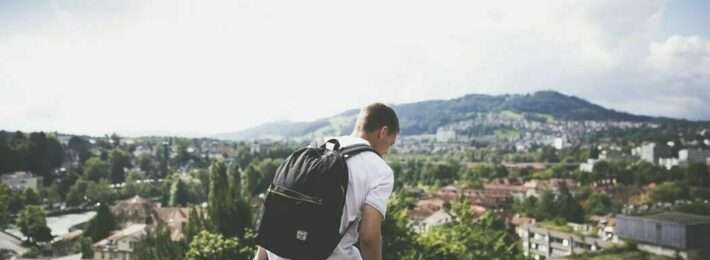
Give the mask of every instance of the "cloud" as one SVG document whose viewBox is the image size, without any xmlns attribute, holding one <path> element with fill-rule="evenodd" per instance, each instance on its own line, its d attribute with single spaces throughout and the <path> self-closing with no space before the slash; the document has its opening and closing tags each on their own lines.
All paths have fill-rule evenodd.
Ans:
<svg viewBox="0 0 710 260">
<path fill-rule="evenodd" d="M 689 81 L 690 84 L 706 85 L 710 84 L 710 41 L 704 39 L 697 36 L 680 36 L 676 35 L 669 38 L 663 43 L 651 43 L 649 56 L 645 60 L 647 66 L 654 72 L 667 79 Z"/>
<path fill-rule="evenodd" d="M 398 103 L 455 97 L 470 93 L 521 93 L 544 89 L 553 89 L 587 98 L 594 102 L 636 113 L 710 119 L 706 114 L 692 111 L 710 111 L 707 102 L 681 101 L 696 98 L 698 90 L 707 92 L 707 71 L 694 67 L 702 50 L 682 54 L 683 48 L 697 48 L 688 37 L 657 43 L 650 38 L 669 2 L 660 0 L 530 1 L 362 1 L 355 3 L 313 0 L 307 1 L 122 1 L 114 2 L 57 0 L 49 2 L 29 21 L 19 18 L 12 24 L 28 23 L 41 29 L 28 30 L 26 26 L 13 26 L 0 34 L 0 129 L 37 129 L 87 133 L 104 133 L 114 131 L 176 131 L 213 133 L 236 130 L 277 119 L 310 120 L 331 115 L 375 101 Z M 707 41 L 697 36 L 698 46 Z"/>
</svg>

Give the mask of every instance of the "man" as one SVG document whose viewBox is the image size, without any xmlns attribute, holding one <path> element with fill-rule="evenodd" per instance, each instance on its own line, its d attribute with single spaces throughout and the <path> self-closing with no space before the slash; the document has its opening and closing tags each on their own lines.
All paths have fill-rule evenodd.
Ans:
<svg viewBox="0 0 710 260">
<path fill-rule="evenodd" d="M 383 159 L 373 152 L 364 152 L 349 158 L 347 162 L 349 178 L 345 204 L 341 221 L 341 233 L 345 231 L 349 223 L 361 216 L 361 221 L 349 229 L 328 259 L 333 260 L 381 260 L 382 248 L 381 225 L 386 213 L 387 203 L 392 191 L 394 179 L 393 172 Z M 337 137 L 341 147 L 362 143 L 369 145 L 380 154 L 384 156 L 395 142 L 399 131 L 399 123 L 396 113 L 392 108 L 380 103 L 375 103 L 364 107 L 359 115 L 352 136 Z M 279 260 L 284 259 L 259 246 L 255 260 Z M 355 248 L 354 244 L 359 241 L 361 248 Z"/>
</svg>

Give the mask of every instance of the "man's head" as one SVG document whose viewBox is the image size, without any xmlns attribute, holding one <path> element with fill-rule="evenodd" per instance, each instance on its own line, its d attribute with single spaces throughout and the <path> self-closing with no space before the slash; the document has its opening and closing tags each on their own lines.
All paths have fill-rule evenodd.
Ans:
<svg viewBox="0 0 710 260">
<path fill-rule="evenodd" d="M 399 130 L 399 123 L 398 118 L 394 110 L 388 106 L 381 103 L 373 103 L 363 108 L 360 113 L 357 119 L 354 131 L 354 135 L 362 138 L 370 142 L 371 146 L 382 155 L 384 155 L 388 152 L 390 147 L 395 143 Z"/>
</svg>

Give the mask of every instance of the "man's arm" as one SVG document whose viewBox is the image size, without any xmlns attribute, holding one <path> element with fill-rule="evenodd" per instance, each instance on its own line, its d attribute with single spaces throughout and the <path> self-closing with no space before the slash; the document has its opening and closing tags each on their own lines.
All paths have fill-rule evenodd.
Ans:
<svg viewBox="0 0 710 260">
<path fill-rule="evenodd" d="M 265 249 L 259 246 L 258 247 L 257 252 L 254 258 L 254 260 L 268 260 L 268 257 Z"/>
<path fill-rule="evenodd" d="M 368 204 L 364 204 L 362 218 L 359 230 L 359 237 L 363 259 L 366 260 L 381 260 L 382 250 L 381 224 L 383 220 L 382 214 L 376 209 Z"/>
</svg>

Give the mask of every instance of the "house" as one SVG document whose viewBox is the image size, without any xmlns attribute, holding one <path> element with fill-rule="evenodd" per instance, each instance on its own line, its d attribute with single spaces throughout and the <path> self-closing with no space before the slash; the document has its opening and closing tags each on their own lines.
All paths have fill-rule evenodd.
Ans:
<svg viewBox="0 0 710 260">
<path fill-rule="evenodd" d="M 131 224 L 125 228 L 112 234 L 108 237 L 98 242 L 93 245 L 94 255 L 94 259 L 129 260 L 133 257 L 133 251 L 137 243 L 142 237 L 146 235 L 147 224 Z"/>
<path fill-rule="evenodd" d="M 23 190 L 30 188 L 37 190 L 42 189 L 42 185 L 43 177 L 35 177 L 29 172 L 22 171 L 18 171 L 11 174 L 5 174 L 0 177 L 3 182 L 7 183 L 10 189 L 14 191 Z"/>
<path fill-rule="evenodd" d="M 550 190 L 557 194 L 559 189 L 564 182 L 571 191 L 575 187 L 577 187 L 577 182 L 571 179 L 564 179 L 554 178 L 547 180 L 532 180 L 527 182 L 523 185 L 526 189 L 526 198 L 532 196 L 538 197 L 544 190 Z"/>
<path fill-rule="evenodd" d="M 169 207 L 167 208 L 156 208 L 155 211 L 160 221 L 165 224 L 170 231 L 170 237 L 172 241 L 177 241 L 183 238 L 183 231 L 188 223 L 190 215 L 190 208 Z"/>
<path fill-rule="evenodd" d="M 117 204 L 111 207 L 111 212 L 116 218 L 120 228 L 124 228 L 133 224 L 152 224 L 156 217 L 153 209 L 157 207 L 148 199 L 136 195 L 132 198 L 118 202 Z"/>
<path fill-rule="evenodd" d="M 633 215 L 618 215 L 616 219 L 616 232 L 619 238 L 636 241 L 640 250 L 671 257 L 679 256 L 685 259 L 706 259 L 710 258 L 710 217 L 676 212 L 658 212 L 632 216 Z"/>
<path fill-rule="evenodd" d="M 432 228 L 436 226 L 445 224 L 451 222 L 451 217 L 444 209 L 440 209 L 419 222 L 415 223 L 414 228 L 415 232 L 419 232 L 420 233 L 429 231 Z"/>
<path fill-rule="evenodd" d="M 521 200 L 525 198 L 527 189 L 524 185 L 524 180 L 521 178 L 497 178 L 483 184 L 483 186 L 485 191 L 498 191 L 505 192 L 513 197 Z"/>
<path fill-rule="evenodd" d="M 143 198 L 139 196 L 121 201 L 111 208 L 112 214 L 116 217 L 119 227 L 125 228 L 134 224 L 142 224 L 153 225 L 158 221 L 164 224 L 170 230 L 171 240 L 176 241 L 180 240 L 183 235 L 183 230 L 189 221 L 191 208 L 183 207 L 158 207 L 148 199 Z M 197 208 L 198 212 L 203 209 Z"/>
<path fill-rule="evenodd" d="M 546 227 L 540 224 L 530 224 L 518 229 L 518 233 L 522 241 L 524 255 L 536 259 L 549 259 L 560 258 L 576 254 L 581 254 L 587 252 L 597 252 L 616 246 L 612 243 L 595 237 L 587 236 L 580 236 L 575 233 L 570 233 Z"/>
</svg>

